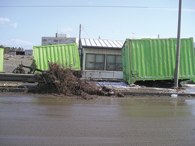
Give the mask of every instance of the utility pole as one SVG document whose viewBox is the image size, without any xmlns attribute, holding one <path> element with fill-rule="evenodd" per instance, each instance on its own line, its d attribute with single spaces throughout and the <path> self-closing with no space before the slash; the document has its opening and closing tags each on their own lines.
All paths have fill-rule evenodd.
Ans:
<svg viewBox="0 0 195 146">
<path fill-rule="evenodd" d="M 83 55 L 81 41 L 81 25 L 80 23 L 79 32 L 79 49 L 80 63 L 81 69 L 82 71 L 82 67 Z"/>
<path fill-rule="evenodd" d="M 174 82 L 174 88 L 178 88 L 178 84 L 179 70 L 180 56 L 180 35 L 181 21 L 181 10 L 182 0 L 179 0 L 179 6 L 178 21 L 178 25 L 177 40 L 177 48 L 176 63 L 175 69 Z"/>
<path fill-rule="evenodd" d="M 79 49 L 81 49 L 81 25 L 80 23 L 79 32 Z"/>
</svg>

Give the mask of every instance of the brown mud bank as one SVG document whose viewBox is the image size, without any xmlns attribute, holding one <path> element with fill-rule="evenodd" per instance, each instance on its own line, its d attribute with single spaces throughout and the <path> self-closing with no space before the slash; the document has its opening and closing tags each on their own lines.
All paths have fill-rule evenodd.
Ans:
<svg viewBox="0 0 195 146">
<path fill-rule="evenodd" d="M 35 74 L 38 79 L 38 83 L 32 83 L 4 82 L 0 82 L 0 92 L 16 92 L 34 94 L 41 94 L 49 96 L 49 95 L 57 97 L 67 97 L 69 98 L 74 97 L 85 99 L 93 99 L 98 97 L 96 96 L 103 96 L 122 97 L 126 96 L 137 97 L 144 97 L 148 96 L 163 97 L 161 96 L 175 97 L 180 96 L 195 97 L 195 93 L 188 93 L 185 89 L 181 88 L 177 90 L 175 89 L 166 88 L 144 87 L 136 85 L 115 86 L 108 82 L 105 84 L 100 83 L 96 81 L 93 81 L 89 79 L 82 79 L 79 71 L 74 71 L 69 68 L 62 67 L 62 66 L 56 63 L 49 63 L 49 68 L 50 68 L 47 72 L 40 74 Z"/>
<path fill-rule="evenodd" d="M 72 98 L 77 99 L 85 99 L 89 100 L 90 99 L 94 99 L 98 97 L 99 96 L 104 96 L 121 97 L 125 97 L 123 96 L 125 95 L 120 92 L 115 91 L 104 86 L 100 87 L 94 84 L 95 85 L 91 86 L 91 83 L 87 83 L 81 83 L 86 85 L 83 88 L 71 91 L 69 88 L 61 91 L 60 88 L 56 88 L 54 84 L 50 84 L 45 86 L 38 84 L 29 84 L 21 83 L 23 84 L 17 83 L 4 83 L 5 86 L 1 86 L 0 84 L 0 92 L 1 94 L 10 93 L 10 95 L 14 93 L 18 94 L 22 94 L 21 93 L 25 95 L 29 94 L 29 95 L 33 94 L 34 95 L 40 95 L 52 97 Z M 88 85 L 91 88 L 87 88 Z"/>
<path fill-rule="evenodd" d="M 44 92 L 40 92 L 36 91 L 38 90 L 37 87 L 38 83 L 27 83 L 9 82 L 0 82 L 0 95 L 13 96 L 11 95 L 18 96 L 31 96 L 31 95 L 35 96 L 39 96 L 57 98 L 61 98 L 80 99 L 88 99 L 86 100 L 92 99 L 103 98 L 107 97 L 114 98 L 174 98 L 173 94 L 178 96 L 176 98 L 184 97 L 187 98 L 194 98 L 195 96 L 195 94 L 193 93 L 189 93 L 182 89 L 180 90 L 164 89 L 160 89 L 156 88 L 157 89 L 151 88 L 142 88 L 128 87 L 124 89 L 125 88 L 114 87 L 113 85 L 114 90 L 119 93 L 121 93 L 125 96 L 117 96 L 113 94 L 108 95 L 110 96 L 106 96 L 95 94 L 91 95 L 86 93 L 86 96 L 82 96 L 78 94 L 76 95 L 72 94 L 66 95 L 62 93 L 58 92 L 45 92 L 46 91 L 44 88 Z M 101 87 L 100 85 L 96 85 L 100 87 L 99 88 L 101 91 Z M 108 86 L 107 86 L 108 89 L 112 87 Z M 49 89 L 52 90 L 52 89 L 53 88 Z"/>
<path fill-rule="evenodd" d="M 80 71 L 74 71 L 69 68 L 62 67 L 62 66 L 56 63 L 52 63 L 48 62 L 50 68 L 47 72 L 40 74 L 36 74 L 36 78 L 38 79 L 38 83 L 35 85 L 22 85 L 14 86 L 12 85 L 4 86 L 5 84 L 2 85 L 5 87 L 1 87 L 0 90 L 2 92 L 20 92 L 46 94 L 56 94 L 62 96 L 80 96 L 84 99 L 93 99 L 94 95 L 103 96 L 111 96 L 124 97 L 124 94 L 120 93 L 113 89 L 107 87 L 103 85 L 98 85 L 94 83 L 96 82 L 89 82 L 89 80 L 84 79 L 84 80 L 80 78 Z"/>
<path fill-rule="evenodd" d="M 56 63 L 50 63 L 49 61 L 49 69 L 45 75 L 40 76 L 40 81 L 36 87 L 36 90 L 38 93 L 61 94 L 65 96 L 80 96 L 85 99 L 89 99 L 93 98 L 93 95 L 108 96 L 112 96 L 112 95 L 120 97 L 121 97 L 125 96 L 123 94 L 118 92 L 113 89 L 107 88 L 107 87 L 103 85 L 99 85 L 99 86 L 93 82 L 89 82 L 89 80 L 84 79 L 83 81 L 81 78 L 81 72 L 79 71 L 74 71 L 69 68 L 66 68 Z M 38 79 L 39 79 L 38 73 L 37 75 Z"/>
</svg>

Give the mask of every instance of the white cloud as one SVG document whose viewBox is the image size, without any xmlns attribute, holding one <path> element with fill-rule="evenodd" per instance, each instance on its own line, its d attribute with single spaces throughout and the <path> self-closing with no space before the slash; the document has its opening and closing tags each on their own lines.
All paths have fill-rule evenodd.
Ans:
<svg viewBox="0 0 195 146">
<path fill-rule="evenodd" d="M 0 28 L 5 28 L 3 29 L 8 28 L 17 28 L 18 26 L 18 24 L 16 23 L 11 23 L 10 25 L 11 20 L 8 18 L 4 18 L 0 17 Z"/>
<path fill-rule="evenodd" d="M 16 23 L 14 23 L 9 25 L 13 28 L 17 28 L 18 26 L 18 24 Z"/>
<path fill-rule="evenodd" d="M 0 42 L 0 44 L 8 47 L 21 47 L 25 49 L 32 49 L 33 47 L 34 45 L 35 47 L 35 44 L 31 42 L 19 39 L 11 39 L 9 40 L 5 40 L 7 41 Z"/>
<path fill-rule="evenodd" d="M 10 19 L 6 18 L 4 18 L 0 17 L 0 24 L 3 24 L 7 22 L 10 22 Z"/>
<path fill-rule="evenodd" d="M 65 33 L 71 31 L 73 31 L 73 29 L 69 27 L 65 28 L 63 28 L 61 29 L 61 33 Z"/>
</svg>

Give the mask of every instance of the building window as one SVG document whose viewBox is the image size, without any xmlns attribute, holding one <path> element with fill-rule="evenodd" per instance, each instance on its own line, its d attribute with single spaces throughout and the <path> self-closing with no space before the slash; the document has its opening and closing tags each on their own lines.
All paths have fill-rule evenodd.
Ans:
<svg viewBox="0 0 195 146">
<path fill-rule="evenodd" d="M 98 54 L 86 54 L 86 65 L 85 69 L 88 70 L 104 70 L 105 59 L 104 55 Z"/>
<path fill-rule="evenodd" d="M 47 42 L 47 39 L 43 39 L 43 42 Z"/>
<path fill-rule="evenodd" d="M 54 42 L 58 42 L 58 40 L 53 40 Z"/>
<path fill-rule="evenodd" d="M 49 38 L 48 42 L 52 42 L 51 38 L 50 40 Z"/>
<path fill-rule="evenodd" d="M 116 55 L 107 55 L 106 70 L 118 71 L 122 71 L 122 56 Z"/>
</svg>

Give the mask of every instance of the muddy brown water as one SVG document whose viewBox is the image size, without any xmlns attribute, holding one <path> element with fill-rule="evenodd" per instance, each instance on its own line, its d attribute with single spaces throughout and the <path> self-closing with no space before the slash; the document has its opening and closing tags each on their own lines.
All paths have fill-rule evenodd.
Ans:
<svg viewBox="0 0 195 146">
<path fill-rule="evenodd" d="M 41 95 L 36 95 L 8 93 L 0 93 L 0 145 L 18 146 L 29 145 L 38 145 L 42 146 L 47 145 L 84 145 L 88 146 L 93 145 L 102 145 L 106 146 L 121 145 L 136 145 L 140 146 L 145 145 L 153 146 L 162 145 L 175 145 L 179 146 L 188 145 L 195 145 L 195 98 L 188 98 L 182 97 L 175 99 L 168 97 L 157 98 L 153 97 L 141 98 L 138 97 L 134 98 L 129 97 L 123 98 L 100 97 L 94 100 L 86 100 L 70 99 L 49 97 Z"/>
</svg>

